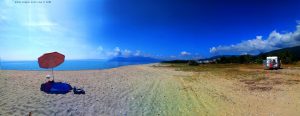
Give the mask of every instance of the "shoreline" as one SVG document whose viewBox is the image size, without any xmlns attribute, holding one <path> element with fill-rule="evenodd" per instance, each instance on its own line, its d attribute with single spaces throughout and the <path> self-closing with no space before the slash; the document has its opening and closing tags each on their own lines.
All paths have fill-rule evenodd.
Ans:
<svg viewBox="0 0 300 116">
<path fill-rule="evenodd" d="M 136 64 L 126 65 L 115 67 L 108 68 L 98 69 L 90 69 L 76 70 L 55 70 L 55 67 L 53 71 L 92 71 L 107 70 L 117 68 L 127 67 L 130 66 L 135 66 L 146 65 L 150 65 L 161 64 L 159 63 L 150 63 L 146 64 Z M 15 70 L 7 69 L 9 70 L 5 69 L 0 69 L 3 71 L 51 71 L 51 69 L 47 69 L 35 70 Z"/>
</svg>

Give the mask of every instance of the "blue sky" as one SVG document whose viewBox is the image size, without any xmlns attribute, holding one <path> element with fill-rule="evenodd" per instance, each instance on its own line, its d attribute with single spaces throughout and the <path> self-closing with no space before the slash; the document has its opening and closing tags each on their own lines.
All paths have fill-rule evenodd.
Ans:
<svg viewBox="0 0 300 116">
<path fill-rule="evenodd" d="M 35 3 L 31 4 L 21 3 L 15 3 L 14 0 L 2 0 L 0 4 L 0 55 L 3 60 L 34 60 L 45 52 L 57 51 L 66 55 L 66 59 L 105 59 L 117 56 L 147 56 L 159 58 L 202 58 L 216 55 L 233 54 L 255 54 L 281 48 L 300 45 L 300 1 L 296 0 L 48 0 L 52 3 Z"/>
</svg>

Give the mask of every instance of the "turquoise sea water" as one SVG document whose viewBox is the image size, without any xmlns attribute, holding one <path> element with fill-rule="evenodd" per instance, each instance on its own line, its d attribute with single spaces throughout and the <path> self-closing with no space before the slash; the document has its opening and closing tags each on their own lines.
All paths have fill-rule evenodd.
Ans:
<svg viewBox="0 0 300 116">
<path fill-rule="evenodd" d="M 102 60 L 66 60 L 66 61 L 57 67 L 54 68 L 54 70 L 92 70 L 107 69 L 112 68 L 129 65 L 144 64 L 153 63 L 155 62 L 121 62 Z M 46 69 L 40 68 L 37 61 L 2 61 L 0 65 L 2 70 L 48 70 L 50 69 Z"/>
</svg>

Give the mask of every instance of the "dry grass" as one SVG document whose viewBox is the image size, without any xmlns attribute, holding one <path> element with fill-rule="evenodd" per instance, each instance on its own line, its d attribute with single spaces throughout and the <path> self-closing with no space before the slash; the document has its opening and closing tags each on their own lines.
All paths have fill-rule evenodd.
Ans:
<svg viewBox="0 0 300 116">
<path fill-rule="evenodd" d="M 267 91 L 271 90 L 274 86 L 282 84 L 290 85 L 291 84 L 298 84 L 300 81 L 297 77 L 300 76 L 300 74 L 298 70 L 300 67 L 300 63 L 295 63 L 297 64 L 284 65 L 283 69 L 277 70 L 264 70 L 263 66 L 258 64 L 207 64 L 196 66 L 190 66 L 186 64 L 161 64 L 155 67 L 161 67 L 172 68 L 178 71 L 183 71 L 194 72 L 194 76 L 192 76 L 188 78 L 183 79 L 190 82 L 199 80 L 199 78 L 224 78 L 230 80 L 237 80 L 240 82 L 244 83 L 247 88 L 252 91 L 256 90 L 263 91 Z"/>
</svg>

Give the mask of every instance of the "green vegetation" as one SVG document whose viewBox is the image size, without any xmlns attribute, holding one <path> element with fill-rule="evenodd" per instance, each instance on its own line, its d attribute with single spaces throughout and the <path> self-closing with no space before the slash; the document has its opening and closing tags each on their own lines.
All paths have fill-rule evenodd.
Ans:
<svg viewBox="0 0 300 116">
<path fill-rule="evenodd" d="M 284 51 L 282 50 L 277 52 L 262 53 L 258 55 L 254 56 L 253 55 L 249 55 L 231 56 L 224 56 L 220 57 L 217 61 L 217 63 L 238 63 L 242 64 L 253 63 L 262 64 L 263 60 L 265 60 L 267 56 L 278 56 L 282 63 L 285 64 L 290 64 L 295 63 L 295 62 L 300 60 L 300 58 L 295 57 L 295 55 L 291 52 L 287 50 Z"/>
<path fill-rule="evenodd" d="M 256 56 L 252 56 L 252 62 L 257 63 L 262 63 L 262 61 L 266 59 L 267 56 L 278 56 L 283 64 L 293 64 L 298 61 L 300 60 L 300 46 L 294 46 L 296 47 L 285 48 L 272 51 L 264 53 L 262 53 Z"/>
<path fill-rule="evenodd" d="M 242 64 L 249 63 L 253 63 L 255 58 L 254 56 L 248 55 L 242 55 L 238 56 L 223 56 L 216 60 L 218 61 L 215 62 L 223 64 L 228 63 L 238 63 Z"/>
<path fill-rule="evenodd" d="M 172 60 L 170 61 L 163 61 L 160 63 L 188 63 L 189 60 Z"/>
</svg>

